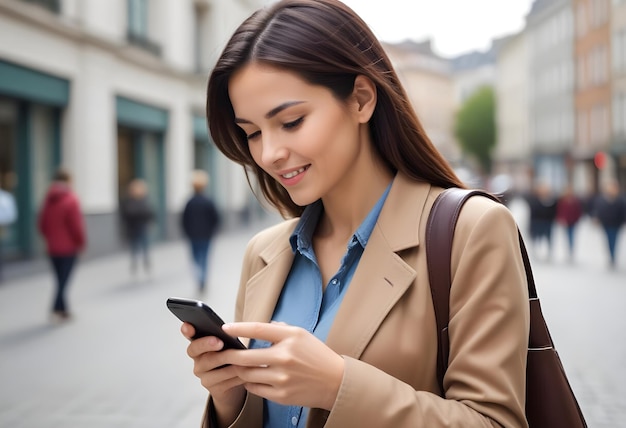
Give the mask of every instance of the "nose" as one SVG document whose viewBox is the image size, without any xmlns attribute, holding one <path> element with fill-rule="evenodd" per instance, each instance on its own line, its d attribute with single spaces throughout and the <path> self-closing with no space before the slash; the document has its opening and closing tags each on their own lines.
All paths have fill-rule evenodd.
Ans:
<svg viewBox="0 0 626 428">
<path fill-rule="evenodd" d="M 288 158 L 289 150 L 281 139 L 276 136 L 266 134 L 262 135 L 260 159 L 263 166 L 270 167 Z"/>
</svg>

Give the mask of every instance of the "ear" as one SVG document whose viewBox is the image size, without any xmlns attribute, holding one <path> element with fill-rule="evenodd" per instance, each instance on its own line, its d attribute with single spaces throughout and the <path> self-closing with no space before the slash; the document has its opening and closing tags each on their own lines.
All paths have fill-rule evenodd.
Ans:
<svg viewBox="0 0 626 428">
<path fill-rule="evenodd" d="M 356 113 L 360 123 L 367 123 L 370 119 L 376 106 L 377 98 L 377 92 L 375 84 L 367 77 L 363 75 L 358 75 L 355 80 L 354 87 L 352 95 L 353 99 L 356 103 L 357 111 Z"/>
</svg>

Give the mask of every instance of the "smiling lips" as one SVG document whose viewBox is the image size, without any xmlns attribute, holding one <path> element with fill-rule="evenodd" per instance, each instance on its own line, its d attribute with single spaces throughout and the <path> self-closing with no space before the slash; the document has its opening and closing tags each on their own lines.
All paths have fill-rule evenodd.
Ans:
<svg viewBox="0 0 626 428">
<path fill-rule="evenodd" d="M 283 186 L 288 187 L 297 185 L 305 176 L 305 172 L 309 169 L 310 165 L 306 165 L 308 166 L 301 167 L 295 170 L 281 174 L 280 175 L 280 180 Z"/>
<path fill-rule="evenodd" d="M 297 170 L 284 174 L 280 175 L 285 179 L 289 179 L 293 178 L 302 173 L 308 168 L 306 167 L 302 167 Z"/>
</svg>

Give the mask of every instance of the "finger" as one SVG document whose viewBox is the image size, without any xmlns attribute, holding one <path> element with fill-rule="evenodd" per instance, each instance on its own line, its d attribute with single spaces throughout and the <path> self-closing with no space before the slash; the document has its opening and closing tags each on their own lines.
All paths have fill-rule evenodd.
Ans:
<svg viewBox="0 0 626 428">
<path fill-rule="evenodd" d="M 226 376 L 221 380 L 211 379 L 207 377 L 201 376 L 201 384 L 206 388 L 211 391 L 212 394 L 216 394 L 223 393 L 230 390 L 234 388 L 246 384 L 243 380 L 235 376 Z"/>
<path fill-rule="evenodd" d="M 184 336 L 188 339 L 191 340 L 192 338 L 195 334 L 195 329 L 192 324 L 184 322 L 181 326 L 181 331 Z"/>
<path fill-rule="evenodd" d="M 204 379 L 210 379 L 213 384 L 219 383 L 226 379 L 228 379 L 238 376 L 235 370 L 235 366 L 227 365 L 219 353 L 214 353 L 212 354 L 205 354 L 201 357 L 195 360 L 193 372 L 198 377 Z"/>
<path fill-rule="evenodd" d="M 269 367 L 261 367 L 259 366 L 253 367 L 231 366 L 235 368 L 237 378 L 241 379 L 245 383 L 249 383 L 271 385 L 275 385 L 280 384 L 280 379 L 287 379 L 280 372 Z"/>
<path fill-rule="evenodd" d="M 221 351 L 224 345 L 222 341 L 216 337 L 212 336 L 208 336 L 192 340 L 187 348 L 187 352 L 190 358 L 196 358 L 205 353 L 210 352 L 214 352 Z"/>
<path fill-rule="evenodd" d="M 278 323 L 243 322 L 238 322 L 236 323 L 227 323 L 222 326 L 223 330 L 232 336 L 263 340 L 273 343 L 279 342 L 292 335 L 298 330 L 294 327 Z"/>
<path fill-rule="evenodd" d="M 233 350 L 223 351 L 224 353 L 228 352 L 228 363 L 243 368 L 264 368 L 275 365 L 278 360 L 276 353 L 271 347 L 267 348 L 257 348 L 242 350 Z"/>
</svg>

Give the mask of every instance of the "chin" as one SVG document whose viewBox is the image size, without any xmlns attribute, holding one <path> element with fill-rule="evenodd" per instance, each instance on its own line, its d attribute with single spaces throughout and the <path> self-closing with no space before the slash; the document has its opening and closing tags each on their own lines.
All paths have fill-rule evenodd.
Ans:
<svg viewBox="0 0 626 428">
<path fill-rule="evenodd" d="M 313 203 L 320 199 L 320 195 L 315 195 L 305 194 L 302 192 L 298 192 L 294 191 L 290 192 L 288 191 L 290 197 L 293 202 L 300 207 L 304 207 Z"/>
</svg>

